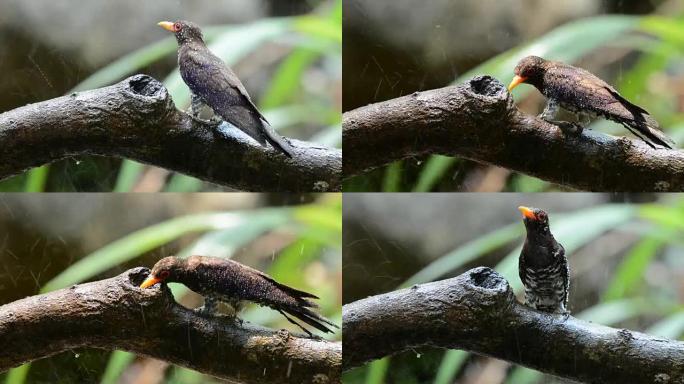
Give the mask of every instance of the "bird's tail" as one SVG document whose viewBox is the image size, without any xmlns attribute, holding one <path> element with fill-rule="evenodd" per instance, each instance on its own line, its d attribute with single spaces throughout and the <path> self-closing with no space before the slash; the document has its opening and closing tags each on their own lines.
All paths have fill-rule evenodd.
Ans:
<svg viewBox="0 0 684 384">
<path fill-rule="evenodd" d="M 633 116 L 633 119 L 622 121 L 623 125 L 634 134 L 651 146 L 654 147 L 651 143 L 657 144 L 667 148 L 672 149 L 676 144 L 673 140 L 662 132 L 658 123 L 646 110 L 630 102 L 623 97 L 612 88 L 607 88 L 610 93 L 619 100 L 624 107 L 628 109 Z"/>
<path fill-rule="evenodd" d="M 278 282 L 267 276 L 265 277 L 283 291 L 290 299 L 287 305 L 282 305 L 273 308 L 277 310 L 292 323 L 296 325 L 309 334 L 308 330 L 292 319 L 287 314 L 292 316 L 317 329 L 325 333 L 334 333 L 327 325 L 338 329 L 339 327 L 311 309 L 318 309 L 318 305 L 309 299 L 319 299 L 316 295 L 290 287 Z"/>
<path fill-rule="evenodd" d="M 292 159 L 294 150 L 292 146 L 287 139 L 281 136 L 276 132 L 273 129 L 267 122 L 263 123 L 264 128 L 264 132 L 266 140 L 277 150 L 278 150 L 287 156 Z"/>
<path fill-rule="evenodd" d="M 657 144 L 667 148 L 671 149 L 676 145 L 674 141 L 660 130 L 657 121 L 647 114 L 641 114 L 639 119 L 621 122 L 628 130 L 652 147 L 655 148 L 653 144 Z"/>
<path fill-rule="evenodd" d="M 329 327 L 339 328 L 339 327 L 327 319 L 304 306 L 299 306 L 280 309 L 281 313 L 291 322 L 297 325 L 308 333 L 308 331 L 300 325 L 288 317 L 285 313 L 295 317 L 300 320 L 309 325 L 325 333 L 331 333 L 335 332 Z"/>
<path fill-rule="evenodd" d="M 669 137 L 663 133 L 660 129 L 658 122 L 649 115 L 644 115 L 644 120 L 647 131 L 643 133 L 652 141 L 655 143 L 671 149 L 675 144 L 674 140 Z"/>
</svg>

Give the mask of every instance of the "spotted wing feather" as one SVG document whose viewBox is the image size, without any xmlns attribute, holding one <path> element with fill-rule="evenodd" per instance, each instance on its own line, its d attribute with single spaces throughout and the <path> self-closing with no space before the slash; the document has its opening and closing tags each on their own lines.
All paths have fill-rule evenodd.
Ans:
<svg viewBox="0 0 684 384">
<path fill-rule="evenodd" d="M 623 97 L 611 86 L 593 74 L 583 69 L 570 66 L 555 61 L 544 75 L 545 90 L 546 96 L 558 100 L 563 106 L 571 106 L 574 110 L 588 111 L 616 122 L 620 123 L 648 143 L 649 141 L 670 148 L 674 144 L 672 140 L 662 133 L 656 120 L 651 117 L 649 113 L 642 108 L 630 102 Z"/>
</svg>

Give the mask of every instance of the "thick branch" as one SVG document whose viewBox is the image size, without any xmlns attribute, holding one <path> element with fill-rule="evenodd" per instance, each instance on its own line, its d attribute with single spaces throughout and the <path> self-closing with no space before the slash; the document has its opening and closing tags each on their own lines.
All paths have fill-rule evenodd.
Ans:
<svg viewBox="0 0 684 384">
<path fill-rule="evenodd" d="M 457 156 L 504 167 L 576 189 L 599 191 L 684 191 L 684 152 L 660 148 L 654 149 L 637 139 L 619 138 L 587 130 L 580 134 L 565 133 L 557 126 L 521 112 L 516 108 L 510 95 L 499 81 L 488 76 L 479 76 L 462 85 L 422 92 L 359 108 L 345 113 L 343 117 L 344 177 L 349 177 L 400 159 L 431 154 Z"/>
<path fill-rule="evenodd" d="M 342 156 L 340 150 L 321 147 L 311 143 L 293 140 L 294 156 L 291 160 L 270 148 L 264 148 L 237 129 L 225 123 L 218 129 L 195 122 L 177 109 L 163 84 L 148 76 L 136 75 L 112 86 L 78 93 L 22 107 L 0 114 L 0 180 L 15 175 L 30 168 L 73 156 L 88 154 L 128 158 L 187 174 L 215 183 L 237 189 L 255 191 L 335 191 L 340 189 Z"/>
<path fill-rule="evenodd" d="M 593 324 L 570 317 L 566 319 L 561 315 L 552 315 L 538 312 L 517 302 L 506 280 L 492 269 L 480 267 L 453 278 L 371 297 L 345 305 L 343 309 L 344 341 L 343 369 L 347 370 L 369 361 L 420 346 L 429 346 L 465 350 L 506 360 L 552 374 L 589 383 L 678 383 L 684 381 L 684 343 L 655 337 L 636 332 Z"/>
<path fill-rule="evenodd" d="M 135 268 L 113 278 L 80 285 L 46 294 L 26 298 L 0 307 L 0 339 L 5 347 L 0 350 L 0 372 L 21 364 L 74 348 L 89 347 L 111 350 L 119 349 L 156 358 L 219 377 L 249 383 L 339 383 L 342 354 L 341 343 L 293 336 L 286 331 L 274 331 L 250 325 L 239 327 L 224 319 L 202 317 L 176 303 L 168 288 L 139 289 L 139 285 L 149 272 L 147 268 Z"/>
</svg>

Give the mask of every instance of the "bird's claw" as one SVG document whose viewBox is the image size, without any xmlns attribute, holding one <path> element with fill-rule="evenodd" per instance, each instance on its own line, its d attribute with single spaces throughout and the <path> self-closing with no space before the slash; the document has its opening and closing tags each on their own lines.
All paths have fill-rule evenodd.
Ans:
<svg viewBox="0 0 684 384">
<path fill-rule="evenodd" d="M 561 121 L 553 122 L 553 124 L 557 125 L 564 133 L 571 135 L 578 136 L 583 132 L 584 128 L 581 124 L 574 122 Z"/>
<path fill-rule="evenodd" d="M 214 311 L 210 308 L 207 308 L 207 307 L 203 305 L 203 306 L 194 309 L 194 312 L 198 315 L 205 317 L 213 316 L 215 315 Z"/>
<path fill-rule="evenodd" d="M 566 310 L 562 311 L 564 312 L 560 312 L 563 318 L 563 321 L 567 321 L 569 319 L 570 315 L 570 311 Z"/>
<path fill-rule="evenodd" d="M 201 124 L 205 125 L 209 125 L 213 127 L 217 127 L 222 123 L 222 119 L 216 119 L 212 117 L 211 119 L 207 120 L 200 118 L 198 114 L 188 113 L 192 120 Z"/>
</svg>

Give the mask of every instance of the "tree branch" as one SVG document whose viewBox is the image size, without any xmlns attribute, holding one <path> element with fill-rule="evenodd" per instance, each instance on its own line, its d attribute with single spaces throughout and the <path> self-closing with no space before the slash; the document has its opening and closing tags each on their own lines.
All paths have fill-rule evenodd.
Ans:
<svg viewBox="0 0 684 384">
<path fill-rule="evenodd" d="M 431 154 L 456 156 L 504 167 L 576 189 L 599 191 L 684 191 L 684 153 L 678 150 L 654 149 L 637 139 L 618 138 L 588 130 L 579 135 L 564 133 L 559 127 L 519 111 L 503 84 L 490 76 L 479 76 L 462 85 L 421 92 L 352 110 L 343 114 L 344 177 L 353 176 L 400 159 Z"/>
<path fill-rule="evenodd" d="M 344 342 L 343 370 L 347 370 L 372 360 L 417 347 L 426 346 L 465 350 L 502 359 L 555 375 L 590 383 L 678 383 L 684 381 L 684 343 L 655 337 L 622 329 L 616 329 L 562 316 L 543 313 L 517 303 L 508 282 L 499 274 L 489 268 L 480 267 L 471 270 L 457 277 L 371 297 L 343 306 Z"/>
<path fill-rule="evenodd" d="M 89 347 L 111 350 L 119 349 L 163 360 L 222 378 L 248 383 L 340 383 L 342 352 L 341 343 L 295 336 L 284 330 L 275 331 L 247 324 L 238 327 L 224 319 L 202 317 L 175 302 L 168 288 L 141 289 L 137 288 L 150 271 L 146 268 L 135 268 L 113 278 L 79 285 L 46 294 L 29 297 L 0 307 L 0 339 L 5 347 L 0 350 L 0 372 L 21 364 L 74 348 Z"/>
<path fill-rule="evenodd" d="M 73 94 L 25 106 L 0 114 L 0 180 L 20 173 L 30 168 L 76 155 L 98 155 L 128 158 L 194 176 L 204 180 L 240 190 L 294 192 L 340 190 L 342 159 L 341 150 L 318 146 L 312 143 L 293 140 L 294 157 L 290 159 L 271 148 L 264 148 L 237 129 L 225 123 L 218 129 L 195 122 L 186 114 L 177 110 L 168 92 L 160 82 L 146 75 L 135 75 L 117 84 L 107 87 Z"/>
</svg>

